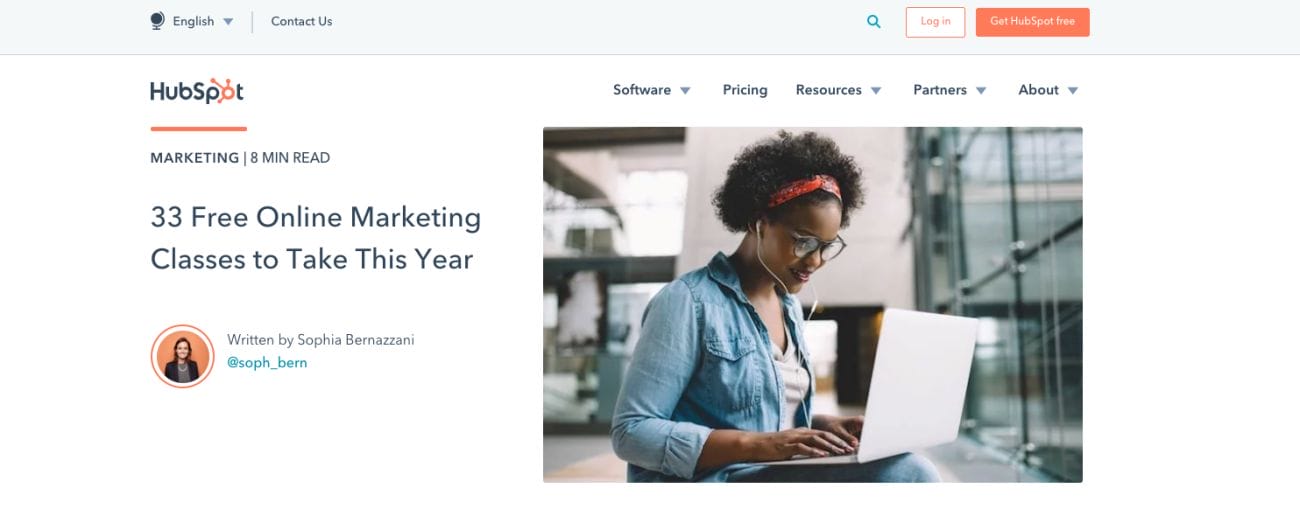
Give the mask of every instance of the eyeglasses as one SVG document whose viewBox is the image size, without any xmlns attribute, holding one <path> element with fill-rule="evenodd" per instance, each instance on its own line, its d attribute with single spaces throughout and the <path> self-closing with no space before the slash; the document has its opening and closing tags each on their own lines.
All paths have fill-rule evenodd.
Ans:
<svg viewBox="0 0 1300 523">
<path fill-rule="evenodd" d="M 795 255 L 799 258 L 804 258 L 819 250 L 823 262 L 829 261 L 841 254 L 846 246 L 846 244 L 838 235 L 833 241 L 825 242 L 814 236 L 807 236 L 792 232 L 790 233 L 794 240 L 793 245 Z"/>
</svg>

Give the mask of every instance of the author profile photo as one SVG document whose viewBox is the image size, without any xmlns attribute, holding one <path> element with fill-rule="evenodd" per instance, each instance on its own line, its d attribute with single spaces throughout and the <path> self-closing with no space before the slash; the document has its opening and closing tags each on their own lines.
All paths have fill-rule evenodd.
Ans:
<svg viewBox="0 0 1300 523">
<path fill-rule="evenodd" d="M 182 384 L 195 382 L 202 373 L 202 368 L 191 358 L 192 350 L 191 344 L 187 337 L 182 336 L 173 344 L 173 359 L 166 364 L 164 374 L 167 379 L 173 382 Z"/>
<path fill-rule="evenodd" d="M 215 359 L 212 342 L 202 330 L 191 325 L 180 324 L 169 327 L 157 336 L 152 347 L 151 361 L 155 374 L 164 384 L 177 388 L 187 388 L 197 385 L 207 378 L 211 373 Z"/>
</svg>

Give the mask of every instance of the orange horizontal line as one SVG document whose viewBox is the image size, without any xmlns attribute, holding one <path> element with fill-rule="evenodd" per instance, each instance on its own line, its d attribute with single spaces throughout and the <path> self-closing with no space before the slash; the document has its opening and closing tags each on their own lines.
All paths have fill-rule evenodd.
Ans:
<svg viewBox="0 0 1300 523">
<path fill-rule="evenodd" d="M 149 129 L 153 132 L 243 132 L 247 131 L 247 126 L 154 126 Z"/>
</svg>

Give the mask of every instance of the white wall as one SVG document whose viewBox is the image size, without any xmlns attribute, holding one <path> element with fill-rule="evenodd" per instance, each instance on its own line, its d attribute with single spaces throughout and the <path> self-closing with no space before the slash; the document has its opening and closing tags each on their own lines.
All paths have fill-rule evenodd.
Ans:
<svg viewBox="0 0 1300 523">
<path fill-rule="evenodd" d="M 912 244 L 910 238 L 901 241 L 910 213 L 910 188 L 904 176 L 906 137 L 903 128 L 837 128 L 815 129 L 785 128 L 791 132 L 812 130 L 834 139 L 845 153 L 855 157 L 864 173 L 865 203 L 851 218 L 851 225 L 840 234 L 848 245 L 847 250 L 817 273 L 813 280 L 822 303 L 828 305 L 881 305 L 910 308 L 914 305 Z M 716 217 L 711 201 L 713 191 L 720 186 L 733 159 L 745 146 L 776 134 L 780 128 L 690 128 L 686 134 L 686 164 L 689 178 L 683 248 L 675 269 L 679 275 L 704 265 L 718 251 L 732 253 L 742 236 L 728 232 Z M 806 305 L 812 303 L 812 294 L 806 286 L 800 297 Z"/>
</svg>

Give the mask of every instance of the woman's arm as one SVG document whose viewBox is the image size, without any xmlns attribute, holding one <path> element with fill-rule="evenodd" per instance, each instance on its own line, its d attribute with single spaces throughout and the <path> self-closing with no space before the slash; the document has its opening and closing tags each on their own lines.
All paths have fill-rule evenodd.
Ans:
<svg viewBox="0 0 1300 523">
<path fill-rule="evenodd" d="M 646 310 L 641 334 L 632 357 L 615 410 L 611 431 L 613 448 L 620 458 L 640 467 L 687 479 L 693 478 L 696 473 L 736 462 L 784 460 L 798 455 L 819 456 L 848 452 L 852 447 L 834 435 L 825 431 L 803 428 L 771 433 L 713 429 L 694 423 L 671 421 L 672 415 L 698 365 L 701 351 L 696 304 L 689 288 L 682 281 L 674 281 L 652 300 Z"/>
<path fill-rule="evenodd" d="M 777 432 L 751 432 L 735 430 L 715 430 L 710 434 L 698 460 L 697 471 L 703 471 L 734 463 L 788 460 L 797 456 L 821 457 L 851 453 L 854 447 L 832 432 L 808 428 L 798 428 Z"/>
<path fill-rule="evenodd" d="M 697 463 L 696 471 L 703 471 L 734 463 L 748 461 L 755 461 L 756 454 L 754 450 L 750 432 L 735 430 L 714 430 L 709 436 L 703 448 Z"/>
<path fill-rule="evenodd" d="M 698 459 L 713 429 L 692 423 L 671 421 L 671 417 L 698 363 L 700 352 L 696 305 L 690 290 L 684 282 L 678 280 L 665 287 L 649 304 L 643 318 L 641 334 L 633 354 L 615 409 L 611 431 L 612 444 L 616 454 L 622 459 L 640 467 L 688 479 L 694 476 Z"/>
</svg>

